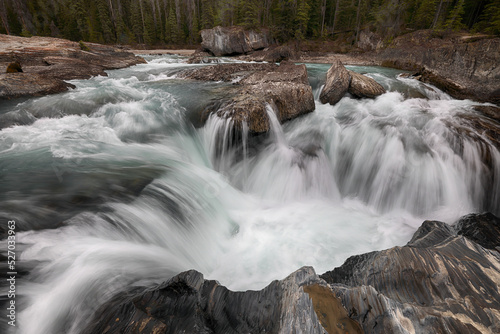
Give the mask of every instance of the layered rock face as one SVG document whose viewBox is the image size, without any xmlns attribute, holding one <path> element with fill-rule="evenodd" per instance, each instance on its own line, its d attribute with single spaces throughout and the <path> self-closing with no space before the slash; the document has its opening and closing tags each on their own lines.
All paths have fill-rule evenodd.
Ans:
<svg viewBox="0 0 500 334">
<path fill-rule="evenodd" d="M 144 291 L 135 290 L 116 296 L 97 311 L 95 317 L 82 333 L 305 333 L 498 333 L 500 329 L 500 254 L 489 246 L 498 247 L 500 219 L 490 214 L 464 216 L 454 227 L 435 221 L 425 221 L 406 246 L 351 257 L 340 267 L 318 277 L 312 268 L 304 267 L 280 281 L 275 281 L 260 291 L 232 292 L 214 281 L 206 280 L 197 271 L 189 271 L 178 275 L 160 285 Z M 480 235 L 477 243 L 468 239 Z"/>
<path fill-rule="evenodd" d="M 252 51 L 267 48 L 271 43 L 271 38 L 269 32 L 264 29 L 260 31 L 246 30 L 244 28 L 235 26 L 233 27 L 224 27 L 218 26 L 211 29 L 206 29 L 201 31 L 202 43 L 201 42 L 202 47 L 216 56 L 224 56 L 229 55 L 244 54 Z"/>
<path fill-rule="evenodd" d="M 33 96 L 50 94 L 64 91 L 73 86 L 63 80 L 86 79 L 98 75 L 106 75 L 106 70 L 122 68 L 145 62 L 143 58 L 137 57 L 132 53 L 109 46 L 92 43 L 81 44 L 63 39 L 44 37 L 34 37 L 28 38 L 4 35 L 0 35 L 0 68 L 6 68 L 8 64 L 17 61 L 22 67 L 22 73 L 0 73 L 0 98 L 11 98 L 25 96 Z"/>
<path fill-rule="evenodd" d="M 495 103 L 500 105 L 500 58 L 500 38 L 484 39 L 477 40 L 468 36 L 459 36 L 452 38 L 443 38 L 433 35 L 433 32 L 424 30 L 401 36 L 395 39 L 390 46 L 374 55 L 383 65 L 418 71 L 422 74 L 422 81 L 431 83 L 458 99 L 470 98 L 476 100 Z"/>
<path fill-rule="evenodd" d="M 282 62 L 280 66 L 273 64 L 228 64 L 217 66 L 211 66 L 184 71 L 178 76 L 188 79 L 208 81 L 217 81 L 234 82 L 233 86 L 226 88 L 226 96 L 217 99 L 207 106 L 202 114 L 202 120 L 206 121 L 212 113 L 222 118 L 229 118 L 233 120 L 235 128 L 241 130 L 245 121 L 251 133 L 263 133 L 269 131 L 270 121 L 266 109 L 268 104 L 272 108 L 280 122 L 292 119 L 309 112 L 315 110 L 314 97 L 307 78 L 307 71 L 305 65 L 298 65 L 288 62 Z"/>
<path fill-rule="evenodd" d="M 341 298 L 351 317 L 359 322 L 367 333 L 497 333 L 500 329 L 500 254 L 496 251 L 492 251 L 466 237 L 457 234 L 457 230 L 462 231 L 461 222 L 454 228 L 441 222 L 425 221 L 406 246 L 351 257 L 340 267 L 320 276 L 329 283 L 335 294 Z M 484 229 L 485 225 L 479 222 L 485 219 L 484 215 L 469 216 L 469 223 L 485 233 Z M 493 216 L 495 221 L 498 225 L 499 219 Z"/>
</svg>

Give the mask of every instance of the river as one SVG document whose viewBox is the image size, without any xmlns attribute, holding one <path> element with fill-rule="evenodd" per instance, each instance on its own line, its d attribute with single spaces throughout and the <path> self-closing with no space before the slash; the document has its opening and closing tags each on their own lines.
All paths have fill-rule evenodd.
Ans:
<svg viewBox="0 0 500 334">
<path fill-rule="evenodd" d="M 399 76 L 400 71 L 378 67 L 347 67 L 352 70 L 371 76 L 389 91 L 376 99 L 343 98 L 336 106 L 320 104 L 318 95 L 329 65 L 307 64 L 309 77 L 316 99 L 316 111 L 281 125 L 274 119 L 270 133 L 256 137 L 245 134 L 235 142 L 230 121 L 211 116 L 203 127 L 198 118 L 202 107 L 226 84 L 187 81 L 175 78 L 178 71 L 195 65 L 186 65 L 185 58 L 174 56 L 147 56 L 148 63 L 108 72 L 109 76 L 71 81 L 77 88 L 62 94 L 0 103 L 0 120 L 19 119 L 24 125 L 5 127 L 0 132 L 0 217 L 16 221 L 16 293 L 17 327 L 10 327 L 2 313 L 1 332 L 34 334 L 79 333 L 95 310 L 113 295 L 128 288 L 153 286 L 185 270 L 195 269 L 233 290 L 259 289 L 305 265 L 313 266 L 319 274 L 342 264 L 349 256 L 405 244 L 426 218 L 452 223 L 464 214 L 487 211 L 500 214 L 500 154 L 485 135 L 476 131 L 461 115 L 480 117 L 472 108 L 480 103 L 456 100 L 432 86 Z M 1 271 L 6 272 L 7 245 L 5 228 L 0 246 L 3 255 Z"/>
</svg>

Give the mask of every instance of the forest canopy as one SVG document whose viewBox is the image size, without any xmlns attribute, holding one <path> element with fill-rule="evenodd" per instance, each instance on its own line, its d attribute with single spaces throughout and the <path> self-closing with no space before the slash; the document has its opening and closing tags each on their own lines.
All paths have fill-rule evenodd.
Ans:
<svg viewBox="0 0 500 334">
<path fill-rule="evenodd" d="M 268 28 L 276 39 L 283 42 L 293 39 L 297 40 L 335 37 L 339 34 L 350 33 L 355 40 L 361 30 L 368 29 L 388 39 L 410 31 L 421 29 L 450 30 L 465 30 L 500 35 L 500 0 L 0 0 L 0 33 L 25 36 L 33 35 L 59 37 L 77 41 L 81 40 L 109 44 L 197 44 L 200 40 L 199 31 L 219 25 L 225 26 L 240 25 L 249 28 Z"/>
</svg>

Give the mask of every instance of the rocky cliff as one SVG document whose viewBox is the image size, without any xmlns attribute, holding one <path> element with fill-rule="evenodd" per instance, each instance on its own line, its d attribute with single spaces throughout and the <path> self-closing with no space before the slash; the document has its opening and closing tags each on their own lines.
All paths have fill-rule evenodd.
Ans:
<svg viewBox="0 0 500 334">
<path fill-rule="evenodd" d="M 130 291 L 117 296 L 101 307 L 83 333 L 177 333 L 181 332 L 200 333 L 469 333 L 498 333 L 500 329 L 500 254 L 494 248 L 499 246 L 500 219 L 490 214 L 465 216 L 454 226 L 434 221 L 425 221 L 407 245 L 351 257 L 340 267 L 319 276 L 309 267 L 302 268 L 281 281 L 275 281 L 260 291 L 232 292 L 214 281 L 206 280 L 196 270 L 182 273 L 155 287 L 145 290 Z"/>
<path fill-rule="evenodd" d="M 397 37 L 389 46 L 372 54 L 382 65 L 390 66 L 415 71 L 422 75 L 421 80 L 435 85 L 456 98 L 462 99 L 467 98 L 475 100 L 500 104 L 500 49 L 500 38 L 475 37 L 463 35 L 441 36 L 428 30 L 423 30 Z"/>
</svg>

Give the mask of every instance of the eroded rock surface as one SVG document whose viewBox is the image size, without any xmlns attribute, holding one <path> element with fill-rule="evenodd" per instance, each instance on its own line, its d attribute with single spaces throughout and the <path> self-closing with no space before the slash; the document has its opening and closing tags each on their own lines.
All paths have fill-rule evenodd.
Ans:
<svg viewBox="0 0 500 334">
<path fill-rule="evenodd" d="M 251 133 L 259 133 L 268 132 L 270 125 L 266 107 L 270 106 L 280 122 L 292 119 L 309 112 L 315 110 L 314 97 L 307 78 L 307 71 L 305 65 L 298 65 L 288 62 L 282 62 L 280 66 L 273 64 L 227 64 L 211 66 L 180 72 L 179 77 L 198 80 L 234 82 L 233 86 L 226 90 L 226 96 L 218 99 L 209 104 L 202 113 L 202 122 L 206 121 L 210 115 L 215 114 L 222 118 L 229 118 L 233 120 L 235 128 L 241 130 L 245 121 Z"/>
<path fill-rule="evenodd" d="M 240 333 L 327 333 L 320 323 L 314 310 L 312 300 L 303 288 L 309 285 L 317 285 L 327 289 L 326 283 L 317 276 L 312 268 L 304 267 L 283 280 L 275 281 L 260 291 L 233 292 L 213 280 L 204 280 L 202 274 L 193 270 L 179 274 L 166 282 L 145 292 L 140 292 L 126 296 L 118 296 L 100 309 L 96 314 L 96 318 L 83 333 L 183 333 L 219 333 L 223 334 Z"/>
<path fill-rule="evenodd" d="M 489 250 L 465 237 L 456 234 L 454 228 L 444 223 L 426 220 L 406 246 L 351 257 L 340 267 L 320 276 L 328 282 L 336 295 L 340 297 L 350 316 L 358 321 L 367 333 L 497 333 L 500 329 L 500 254 L 496 251 Z"/>
<path fill-rule="evenodd" d="M 137 57 L 131 53 L 114 47 L 91 43 L 83 44 L 91 51 L 83 51 L 79 43 L 57 38 L 41 37 L 35 37 L 27 38 L 0 34 L 0 67 L 6 68 L 10 62 L 19 62 L 25 75 L 19 75 L 19 73 L 10 73 L 2 74 L 2 83 L 0 87 L 0 98 L 11 98 L 23 96 L 36 96 L 57 93 L 67 90 L 71 86 L 62 80 L 85 79 L 99 75 L 106 75 L 105 70 L 122 68 L 145 62 L 143 58 Z"/>
</svg>

